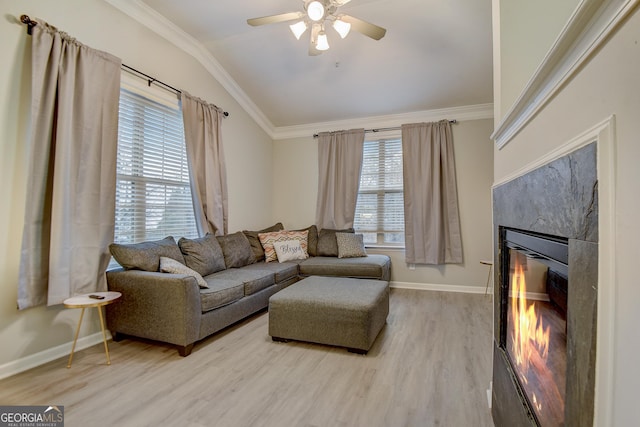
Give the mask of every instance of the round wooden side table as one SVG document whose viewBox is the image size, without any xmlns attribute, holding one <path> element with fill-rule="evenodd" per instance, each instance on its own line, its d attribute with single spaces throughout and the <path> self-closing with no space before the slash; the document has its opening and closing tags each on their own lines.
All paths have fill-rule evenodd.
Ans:
<svg viewBox="0 0 640 427">
<path fill-rule="evenodd" d="M 121 292 L 112 292 L 95 292 L 88 294 L 84 294 L 68 298 L 63 302 L 65 307 L 70 308 L 80 308 L 82 309 L 79 320 L 67 366 L 67 369 L 71 367 L 72 360 L 79 332 L 83 318 L 84 312 L 86 308 L 96 307 L 98 309 L 103 337 L 104 344 L 107 361 L 107 365 L 110 365 L 110 360 L 107 343 L 104 319 L 102 311 L 102 307 L 115 302 L 121 297 Z"/>
</svg>

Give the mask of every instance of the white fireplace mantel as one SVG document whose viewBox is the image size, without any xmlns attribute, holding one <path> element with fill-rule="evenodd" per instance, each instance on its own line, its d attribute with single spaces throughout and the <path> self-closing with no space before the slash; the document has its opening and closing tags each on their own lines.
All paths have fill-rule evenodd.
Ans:
<svg viewBox="0 0 640 427">
<path fill-rule="evenodd" d="M 582 0 L 518 98 L 505 115 L 491 137 L 500 150 L 515 137 L 565 84 L 574 76 L 584 63 L 590 59 L 612 32 L 616 30 L 640 0 Z"/>
</svg>

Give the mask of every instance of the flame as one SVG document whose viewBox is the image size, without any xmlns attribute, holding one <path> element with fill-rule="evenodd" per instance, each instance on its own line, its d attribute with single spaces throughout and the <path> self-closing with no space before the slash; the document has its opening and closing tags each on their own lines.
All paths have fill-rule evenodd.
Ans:
<svg viewBox="0 0 640 427">
<path fill-rule="evenodd" d="M 526 286 L 524 272 L 521 263 L 516 259 L 515 268 L 512 277 L 511 313 L 512 323 L 514 332 L 512 340 L 513 348 L 512 353 L 525 381 L 534 352 L 536 352 L 538 357 L 546 362 L 549 349 L 550 326 L 544 327 L 543 320 L 536 312 L 535 304 L 528 304 L 526 297 Z"/>
</svg>

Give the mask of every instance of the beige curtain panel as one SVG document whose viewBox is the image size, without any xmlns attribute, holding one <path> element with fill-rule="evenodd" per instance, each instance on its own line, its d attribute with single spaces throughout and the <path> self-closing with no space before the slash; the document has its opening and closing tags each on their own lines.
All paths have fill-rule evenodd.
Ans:
<svg viewBox="0 0 640 427">
<path fill-rule="evenodd" d="M 40 21 L 33 29 L 32 42 L 32 86 L 30 139 L 27 150 L 28 160 L 27 194 L 19 276 L 18 305 L 20 309 L 46 304 L 54 305 L 75 294 L 106 290 L 105 271 L 110 259 L 108 248 L 113 239 L 115 216 L 115 195 L 118 112 L 121 61 L 112 55 L 89 48 L 44 22 Z"/>
<path fill-rule="evenodd" d="M 404 200 L 406 262 L 414 264 L 434 264 L 459 263 L 463 262 L 458 203 L 455 166 L 451 126 L 447 119 L 439 122 L 402 125 Z"/>
<path fill-rule="evenodd" d="M 338 229 L 349 228 L 353 226 L 362 164 L 364 139 L 365 133 L 364 129 L 354 129 L 349 131 L 323 132 L 318 135 L 319 172 L 317 205 L 316 212 L 316 225 L 321 228 Z"/>
<path fill-rule="evenodd" d="M 218 235 L 228 234 L 228 202 L 226 168 L 221 133 L 221 126 L 223 111 L 219 108 L 200 99 L 183 92 L 181 96 L 186 148 L 189 165 L 191 190 L 198 233 L 203 236 L 208 232 Z"/>
</svg>

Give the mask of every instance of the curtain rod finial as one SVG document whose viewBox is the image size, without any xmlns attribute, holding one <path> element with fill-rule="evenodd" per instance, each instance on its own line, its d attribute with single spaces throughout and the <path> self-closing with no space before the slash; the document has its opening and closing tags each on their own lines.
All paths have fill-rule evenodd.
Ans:
<svg viewBox="0 0 640 427">
<path fill-rule="evenodd" d="M 27 25 L 27 33 L 32 36 L 32 29 L 37 25 L 36 21 L 31 20 L 29 16 L 25 14 L 24 14 L 20 16 L 20 22 L 26 25 Z"/>
</svg>

